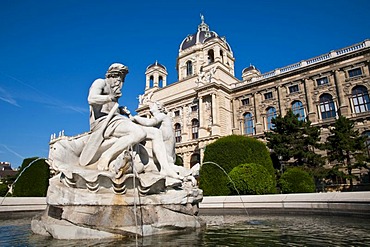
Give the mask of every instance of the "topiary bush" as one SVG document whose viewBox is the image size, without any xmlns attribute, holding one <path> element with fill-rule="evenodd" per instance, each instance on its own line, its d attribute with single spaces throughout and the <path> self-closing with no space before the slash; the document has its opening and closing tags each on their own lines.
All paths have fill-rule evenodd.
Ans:
<svg viewBox="0 0 370 247">
<path fill-rule="evenodd" d="M 268 172 L 266 168 L 261 165 L 253 163 L 248 164 L 244 164 L 234 167 L 229 174 L 231 181 L 229 181 L 228 186 L 232 194 L 238 194 L 238 193 L 246 195 L 256 195 L 269 194 L 276 193 L 276 185 L 275 176 Z"/>
<path fill-rule="evenodd" d="M 13 196 L 22 197 L 42 197 L 46 196 L 49 183 L 50 173 L 49 165 L 42 159 L 35 161 L 38 158 L 28 158 L 24 160 L 21 166 L 19 174 L 24 170 L 22 174 L 18 179 L 14 186 Z M 24 169 L 33 161 L 34 163 L 25 170 Z"/>
<path fill-rule="evenodd" d="M 0 196 L 3 197 L 5 196 L 8 191 L 8 185 L 4 183 L 0 184 Z"/>
<path fill-rule="evenodd" d="M 293 167 L 295 168 L 288 168 L 283 174 L 279 180 L 279 183 L 281 190 L 282 193 L 311 193 L 315 192 L 315 185 L 314 178 L 307 172 L 297 167 Z"/>
<path fill-rule="evenodd" d="M 233 168 L 241 164 L 254 163 L 262 166 L 274 177 L 274 170 L 268 149 L 264 143 L 254 138 L 238 135 L 231 135 L 219 139 L 213 143 L 208 145 L 205 150 L 204 155 L 203 163 L 200 170 L 200 177 L 199 186 L 203 191 L 204 195 L 208 196 L 213 195 L 213 196 L 220 195 L 229 195 L 231 192 L 227 185 L 229 181 L 228 174 Z M 221 170 L 218 166 L 222 168 Z"/>
</svg>

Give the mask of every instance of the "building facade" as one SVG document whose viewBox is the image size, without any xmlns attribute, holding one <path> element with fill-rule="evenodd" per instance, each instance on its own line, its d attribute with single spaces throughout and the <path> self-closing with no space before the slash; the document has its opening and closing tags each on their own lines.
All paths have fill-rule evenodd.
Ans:
<svg viewBox="0 0 370 247">
<path fill-rule="evenodd" d="M 18 172 L 17 170 L 13 170 L 11 167 L 11 164 L 8 162 L 0 162 L 0 180 L 6 179 L 6 178 L 15 176 Z M 1 184 L 4 181 L 0 181 Z"/>
<path fill-rule="evenodd" d="M 370 102 L 368 93 L 370 89 L 370 40 L 366 40 L 360 43 L 292 64 L 263 74 L 255 67 L 251 65 L 243 70 L 241 81 L 235 77 L 233 52 L 226 39 L 210 29 L 202 17 L 196 33 L 187 36 L 180 44 L 177 62 L 178 81 L 167 85 L 167 72 L 166 67 L 156 62 L 146 68 L 146 85 L 144 94 L 140 96 L 139 108 L 135 111 L 140 115 L 150 117 L 148 102 L 160 101 L 164 104 L 173 120 L 176 143 L 176 152 L 182 159 L 185 167 L 190 167 L 199 162 L 207 145 L 221 137 L 233 134 L 252 136 L 263 140 L 265 131 L 269 131 L 272 127 L 271 119 L 279 115 L 285 115 L 288 109 L 292 109 L 294 113 L 299 114 L 299 119 L 309 119 L 314 126 L 320 126 L 324 137 L 329 133 L 329 128 L 334 122 L 338 116 L 342 115 L 355 121 L 360 132 L 370 136 Z"/>
</svg>

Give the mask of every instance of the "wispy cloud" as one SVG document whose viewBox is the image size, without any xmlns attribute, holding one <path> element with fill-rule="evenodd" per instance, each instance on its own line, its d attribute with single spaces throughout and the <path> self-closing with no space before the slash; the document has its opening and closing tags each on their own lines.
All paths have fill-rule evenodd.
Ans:
<svg viewBox="0 0 370 247">
<path fill-rule="evenodd" d="M 7 146 L 3 144 L 1 144 L 6 150 L 18 157 L 22 159 L 25 159 L 25 157 L 24 157 L 15 151 L 11 149 Z"/>
<path fill-rule="evenodd" d="M 15 106 L 20 107 L 16 100 L 15 100 L 11 94 L 4 89 L 0 87 L 0 100 Z"/>
<path fill-rule="evenodd" d="M 80 113 L 84 113 L 88 112 L 88 108 L 86 107 L 82 107 L 68 106 L 64 106 L 65 109 L 67 109 Z"/>
<path fill-rule="evenodd" d="M 13 76 L 7 74 L 1 71 L 0 72 L 0 73 L 9 78 L 27 87 L 32 90 L 33 94 L 32 94 L 28 92 L 26 96 L 21 99 L 26 100 L 43 104 L 47 106 L 59 109 L 62 109 L 79 113 L 83 114 L 89 111 L 87 107 L 83 107 L 71 105 L 66 103 L 51 96 L 43 92 L 23 81 Z M 19 107 L 18 103 L 16 102 L 15 97 L 10 94 L 5 90 L 1 88 L 0 89 L 0 100 L 1 100 Z"/>
</svg>

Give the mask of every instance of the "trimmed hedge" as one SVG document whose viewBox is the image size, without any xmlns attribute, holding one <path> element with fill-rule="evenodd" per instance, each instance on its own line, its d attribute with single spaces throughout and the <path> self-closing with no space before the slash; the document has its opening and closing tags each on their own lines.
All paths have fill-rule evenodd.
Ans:
<svg viewBox="0 0 370 247">
<path fill-rule="evenodd" d="M 307 172 L 298 167 L 294 167 L 292 168 L 288 168 L 283 174 L 279 180 L 279 183 L 281 190 L 282 193 L 311 193 L 315 192 L 315 185 L 314 178 Z"/>
<path fill-rule="evenodd" d="M 0 196 L 3 197 L 5 196 L 8 191 L 8 185 L 4 183 L 2 184 L 0 184 Z"/>
<path fill-rule="evenodd" d="M 47 193 L 47 189 L 49 185 L 50 172 L 49 165 L 42 159 L 35 161 L 38 158 L 34 157 L 35 158 L 28 158 L 24 160 L 21 166 L 20 173 L 24 170 L 24 171 L 15 184 L 13 192 L 13 196 L 22 197 L 44 197 Z M 24 169 L 32 162 L 35 162 L 25 170 Z"/>
<path fill-rule="evenodd" d="M 228 186 L 233 195 L 238 193 L 246 195 L 254 195 L 271 194 L 276 193 L 276 184 L 275 177 L 266 170 L 263 166 L 258 164 L 251 163 L 249 164 L 243 164 L 233 168 L 229 174 L 230 178 L 233 182 L 229 181 Z"/>
<path fill-rule="evenodd" d="M 242 164 L 253 163 L 261 165 L 274 177 L 274 170 L 268 149 L 264 143 L 254 138 L 238 135 L 231 135 L 219 139 L 206 147 L 202 166 L 200 170 L 200 178 L 199 185 L 205 196 L 229 195 L 231 192 L 227 185 L 229 181 L 228 174 L 234 167 Z M 222 168 L 221 170 L 218 166 Z"/>
</svg>

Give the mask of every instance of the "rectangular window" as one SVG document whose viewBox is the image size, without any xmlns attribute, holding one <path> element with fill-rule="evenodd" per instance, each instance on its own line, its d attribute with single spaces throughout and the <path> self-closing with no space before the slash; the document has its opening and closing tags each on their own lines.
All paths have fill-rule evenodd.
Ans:
<svg viewBox="0 0 370 247">
<path fill-rule="evenodd" d="M 354 69 L 348 70 L 348 75 L 350 78 L 362 75 L 362 71 L 361 68 L 356 68 Z"/>
<path fill-rule="evenodd" d="M 289 87 L 289 91 L 290 93 L 294 93 L 299 91 L 299 89 L 298 85 L 294 85 Z"/>
<path fill-rule="evenodd" d="M 180 111 L 178 110 L 174 112 L 175 117 L 181 116 L 180 115 Z"/>
<path fill-rule="evenodd" d="M 265 93 L 264 96 L 265 100 L 270 99 L 274 98 L 273 97 L 273 96 L 272 92 L 267 92 L 269 93 Z"/>
<path fill-rule="evenodd" d="M 249 98 L 246 98 L 241 100 L 243 107 L 245 105 L 249 105 L 250 103 Z"/>
<path fill-rule="evenodd" d="M 198 105 L 193 105 L 192 107 L 191 105 L 191 110 L 192 112 L 196 112 L 198 109 Z"/>
<path fill-rule="evenodd" d="M 317 85 L 318 86 L 324 85 L 329 83 L 329 81 L 327 77 L 321 77 L 323 78 L 316 79 Z"/>
</svg>

